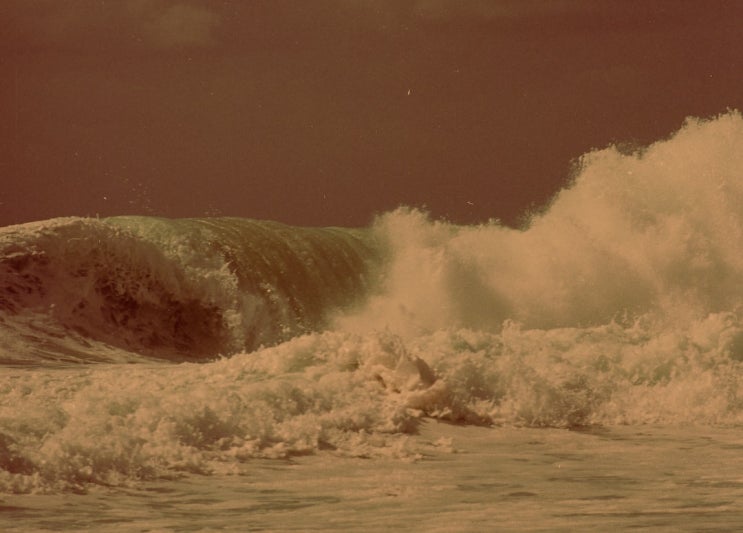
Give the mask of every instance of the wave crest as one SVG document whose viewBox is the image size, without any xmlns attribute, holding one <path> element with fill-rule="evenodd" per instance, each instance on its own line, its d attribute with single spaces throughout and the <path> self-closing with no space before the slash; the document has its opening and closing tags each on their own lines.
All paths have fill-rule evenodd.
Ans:
<svg viewBox="0 0 743 533">
<path fill-rule="evenodd" d="M 424 213 L 404 208 L 380 217 L 375 227 L 377 238 L 387 246 L 392 259 L 382 292 L 371 300 L 363 313 L 343 318 L 339 326 L 359 332 L 387 328 L 408 336 L 457 326 L 498 332 L 505 320 L 515 321 L 528 328 L 585 327 L 652 314 L 672 322 L 699 319 L 711 313 L 737 310 L 743 300 L 743 133 L 743 118 L 736 111 L 709 121 L 691 120 L 676 134 L 641 151 L 625 155 L 613 146 L 584 156 L 570 185 L 558 193 L 546 209 L 532 216 L 524 229 L 512 229 L 493 222 L 476 226 L 460 226 L 431 219 Z"/>
</svg>

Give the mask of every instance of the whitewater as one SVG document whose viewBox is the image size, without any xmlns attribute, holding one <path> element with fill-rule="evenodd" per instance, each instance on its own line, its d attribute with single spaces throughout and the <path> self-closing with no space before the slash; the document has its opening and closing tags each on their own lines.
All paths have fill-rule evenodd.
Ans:
<svg viewBox="0 0 743 533">
<path fill-rule="evenodd" d="M 367 228 L 308 228 L 240 218 L 167 219 L 154 217 L 62 218 L 0 228 L 0 527 L 3 531 L 388 530 L 434 531 L 651 529 L 672 531 L 735 530 L 743 521 L 743 257 L 743 116 L 732 111 L 710 119 L 689 118 L 670 138 L 630 150 L 610 146 L 582 156 L 565 187 L 545 207 L 525 215 L 523 227 L 512 229 L 495 220 L 478 225 L 458 225 L 406 207 L 381 215 Z"/>
</svg>

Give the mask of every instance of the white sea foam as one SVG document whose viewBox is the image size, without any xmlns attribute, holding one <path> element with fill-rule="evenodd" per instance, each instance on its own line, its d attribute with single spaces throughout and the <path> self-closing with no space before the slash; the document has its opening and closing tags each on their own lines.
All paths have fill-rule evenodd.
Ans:
<svg viewBox="0 0 743 533">
<path fill-rule="evenodd" d="M 283 457 L 320 451 L 345 456 L 390 456 L 416 460 L 425 451 L 407 439 L 424 416 L 472 424 L 571 427 L 593 424 L 743 424 L 743 379 L 740 349 L 743 325 L 734 314 L 717 314 L 693 325 L 692 330 L 658 332 L 639 323 L 627 328 L 616 324 L 579 329 L 523 330 L 511 324 L 499 334 L 468 330 L 442 331 L 408 340 L 389 333 L 359 335 L 337 332 L 306 335 L 271 348 L 206 364 L 110 366 L 86 369 L 24 370 L 1 378 L 0 482 L 4 491 L 67 490 L 89 483 L 125 484 L 144 479 L 178 476 L 179 472 L 218 473 L 239 472 L 241 462 L 258 457 Z"/>
<path fill-rule="evenodd" d="M 493 223 L 476 226 L 458 226 L 428 219 L 425 214 L 404 209 L 382 216 L 375 226 L 381 240 L 391 247 L 393 258 L 382 294 L 373 300 L 364 314 L 341 319 L 342 325 L 357 331 L 384 328 L 411 333 L 463 326 L 497 331 L 505 319 L 519 322 L 529 328 L 600 325 L 622 316 L 658 312 L 673 321 L 687 314 L 698 319 L 711 312 L 735 310 L 743 299 L 743 189 L 743 120 L 738 112 L 733 112 L 709 121 L 690 120 L 674 136 L 635 153 L 622 154 L 614 146 L 584 155 L 571 184 L 559 193 L 543 212 L 532 216 L 525 230 L 516 230 Z"/>
</svg>

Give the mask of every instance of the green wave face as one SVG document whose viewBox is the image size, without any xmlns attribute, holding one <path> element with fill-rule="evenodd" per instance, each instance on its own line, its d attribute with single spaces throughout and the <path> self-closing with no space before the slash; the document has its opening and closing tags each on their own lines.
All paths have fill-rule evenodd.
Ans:
<svg viewBox="0 0 743 533">
<path fill-rule="evenodd" d="M 234 218 L 173 220 L 148 217 L 118 217 L 107 219 L 60 219 L 4 228 L 0 239 L 1 308 L 7 316 L 5 328 L 26 329 L 33 315 L 39 342 L 29 343 L 36 356 L 58 358 L 59 352 L 80 351 L 81 346 L 62 347 L 63 343 L 89 344 L 93 350 L 82 349 L 93 358 L 102 359 L 100 342 L 142 356 L 172 359 L 206 359 L 272 345 L 302 333 L 323 329 L 330 314 L 358 302 L 371 284 L 379 254 L 369 234 L 363 230 L 332 228 L 298 228 L 270 222 Z"/>
</svg>

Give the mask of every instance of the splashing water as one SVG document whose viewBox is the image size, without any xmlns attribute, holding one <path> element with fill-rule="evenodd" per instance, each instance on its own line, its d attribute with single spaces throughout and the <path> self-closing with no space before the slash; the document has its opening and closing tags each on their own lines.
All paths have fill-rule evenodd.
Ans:
<svg viewBox="0 0 743 533">
<path fill-rule="evenodd" d="M 407 208 L 386 214 L 366 230 L 293 228 L 273 223 L 233 219 L 170 220 L 136 217 L 101 220 L 66 219 L 0 229 L 0 351 L 6 366 L 0 381 L 0 488 L 6 491 L 77 490 L 89 483 L 117 485 L 193 472 L 231 472 L 252 457 L 281 457 L 325 451 L 343 456 L 417 457 L 425 451 L 408 438 L 425 416 L 468 424 L 566 427 L 647 423 L 727 425 L 743 424 L 743 284 L 743 117 L 734 112 L 706 121 L 690 119 L 674 136 L 628 155 L 612 147 L 583 156 L 571 183 L 521 230 L 493 223 L 458 227 Z M 184 360 L 209 362 L 172 365 Z"/>
</svg>

